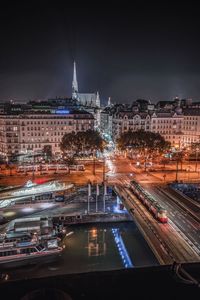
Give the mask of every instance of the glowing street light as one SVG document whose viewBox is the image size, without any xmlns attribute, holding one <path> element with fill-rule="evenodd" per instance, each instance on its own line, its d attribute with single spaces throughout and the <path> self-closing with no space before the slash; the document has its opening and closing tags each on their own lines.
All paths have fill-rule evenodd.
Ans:
<svg viewBox="0 0 200 300">
<path fill-rule="evenodd" d="M 196 159 L 195 168 L 195 172 L 197 172 L 198 160 L 197 162 L 198 158 L 198 153 L 199 149 L 200 148 L 196 147 Z"/>
</svg>

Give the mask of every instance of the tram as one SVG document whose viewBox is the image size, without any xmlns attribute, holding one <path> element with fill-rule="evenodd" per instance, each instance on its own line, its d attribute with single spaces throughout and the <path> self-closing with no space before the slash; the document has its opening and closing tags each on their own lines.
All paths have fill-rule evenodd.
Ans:
<svg viewBox="0 0 200 300">
<path fill-rule="evenodd" d="M 130 182 L 130 187 L 132 191 L 137 197 L 149 210 L 158 221 L 162 223 L 168 223 L 167 210 L 160 205 L 149 193 L 144 190 L 142 186 L 135 181 L 134 180 Z"/>
</svg>

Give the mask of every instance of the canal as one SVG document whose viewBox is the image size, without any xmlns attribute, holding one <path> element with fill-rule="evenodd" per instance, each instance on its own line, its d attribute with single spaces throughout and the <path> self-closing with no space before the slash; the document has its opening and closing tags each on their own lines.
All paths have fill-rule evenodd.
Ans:
<svg viewBox="0 0 200 300">
<path fill-rule="evenodd" d="M 62 255 L 56 261 L 49 263 L 44 261 L 34 266 L 27 266 L 22 268 L 6 270 L 5 273 L 7 274 L 8 280 L 12 280 L 30 278 L 50 276 L 61 274 L 87 272 L 105 270 L 109 270 L 160 265 L 134 222 L 123 222 L 121 223 L 111 223 L 107 224 L 103 223 L 99 224 L 81 225 L 75 225 L 67 227 L 67 235 L 63 241 L 64 249 Z"/>
</svg>

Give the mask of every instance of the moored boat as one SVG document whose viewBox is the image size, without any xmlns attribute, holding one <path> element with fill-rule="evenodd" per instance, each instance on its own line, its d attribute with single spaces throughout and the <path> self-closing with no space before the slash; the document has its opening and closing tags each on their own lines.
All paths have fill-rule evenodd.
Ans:
<svg viewBox="0 0 200 300">
<path fill-rule="evenodd" d="M 61 253 L 63 249 L 63 248 L 58 246 L 58 242 L 57 239 L 50 239 L 52 240 L 48 240 L 43 244 L 39 244 L 32 241 L 24 241 L 18 242 L 14 245 L 10 246 L 11 245 L 4 245 L 4 246 L 0 248 L 0 268 L 12 268 L 20 266 L 20 267 L 25 265 L 32 264 L 36 264 L 40 262 L 42 263 L 44 262 L 51 261 L 58 257 Z"/>
</svg>

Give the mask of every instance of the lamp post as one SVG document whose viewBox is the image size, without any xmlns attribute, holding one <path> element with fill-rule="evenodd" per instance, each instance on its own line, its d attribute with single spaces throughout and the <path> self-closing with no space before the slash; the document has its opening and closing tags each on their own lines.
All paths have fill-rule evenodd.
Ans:
<svg viewBox="0 0 200 300">
<path fill-rule="evenodd" d="M 91 190 L 91 184 L 92 183 L 88 182 L 88 207 L 87 211 L 89 215 L 90 209 L 90 204 Z"/>
<path fill-rule="evenodd" d="M 93 156 L 93 175 L 95 175 L 96 174 L 95 169 L 95 156 Z"/>
<path fill-rule="evenodd" d="M 147 161 L 147 148 L 145 148 L 145 169 L 144 169 L 146 173 L 147 165 L 146 167 Z"/>
<path fill-rule="evenodd" d="M 198 164 L 197 159 L 198 161 L 198 154 L 199 148 L 196 148 L 196 159 L 195 168 L 195 172 L 197 172 L 197 168 Z"/>
<path fill-rule="evenodd" d="M 105 205 L 105 202 L 107 194 L 107 182 L 105 179 L 104 183 L 104 187 L 103 198 L 103 211 L 104 213 L 106 209 Z"/>
<path fill-rule="evenodd" d="M 32 176 L 32 180 L 34 180 L 35 176 L 35 157 L 33 152 L 33 169 Z"/>
<path fill-rule="evenodd" d="M 96 158 L 95 154 L 96 154 L 94 150 L 93 153 L 93 175 L 96 175 Z"/>
<path fill-rule="evenodd" d="M 106 198 L 105 200 L 107 193 L 107 186 L 105 178 L 105 157 L 103 154 L 103 184 L 104 188 L 103 201 L 103 212 L 105 212 L 105 202 Z"/>
<path fill-rule="evenodd" d="M 103 184 L 105 181 L 105 156 L 103 156 Z"/>
<path fill-rule="evenodd" d="M 165 183 L 166 175 L 165 173 L 163 176 L 164 183 Z"/>
<path fill-rule="evenodd" d="M 188 166 L 188 183 L 189 181 L 190 170 L 190 166 Z"/>
<path fill-rule="evenodd" d="M 178 158 L 176 161 L 176 178 L 175 180 L 177 183 L 178 179 Z"/>
<path fill-rule="evenodd" d="M 99 190 L 99 186 L 97 182 L 96 187 L 96 213 L 98 210 L 98 202 Z"/>
<path fill-rule="evenodd" d="M 13 166 L 9 165 L 10 174 L 8 175 L 12 176 L 12 167 Z"/>
</svg>

